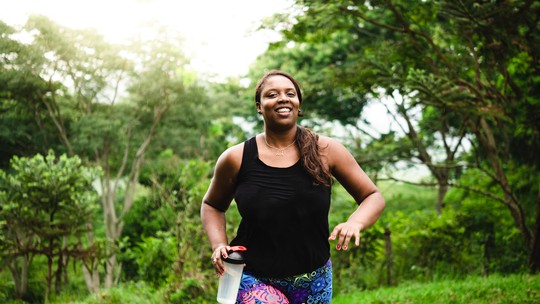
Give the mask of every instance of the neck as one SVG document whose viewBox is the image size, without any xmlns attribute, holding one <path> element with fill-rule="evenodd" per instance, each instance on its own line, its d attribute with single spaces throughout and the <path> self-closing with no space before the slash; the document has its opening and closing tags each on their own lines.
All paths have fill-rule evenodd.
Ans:
<svg viewBox="0 0 540 304">
<path fill-rule="evenodd" d="M 296 139 L 297 127 L 298 126 L 294 126 L 294 127 L 287 130 L 281 130 L 277 131 L 265 128 L 263 135 L 267 142 L 271 145 L 277 147 L 284 147 L 292 143 Z"/>
</svg>

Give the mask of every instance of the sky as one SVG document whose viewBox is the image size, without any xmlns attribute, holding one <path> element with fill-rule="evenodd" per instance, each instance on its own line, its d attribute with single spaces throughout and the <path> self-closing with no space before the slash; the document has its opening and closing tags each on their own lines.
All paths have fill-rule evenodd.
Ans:
<svg viewBox="0 0 540 304">
<path fill-rule="evenodd" d="M 150 21 L 160 24 L 179 32 L 185 38 L 186 54 L 191 60 L 191 67 L 203 75 L 221 79 L 231 76 L 240 76 L 246 73 L 250 65 L 258 55 L 264 52 L 269 42 L 279 39 L 279 34 L 269 31 L 255 31 L 263 18 L 270 17 L 275 13 L 285 11 L 292 3 L 288 0 L 91 0 L 0 0 L 0 19 L 12 26 L 23 25 L 31 14 L 43 14 L 60 25 L 75 29 L 94 28 L 112 43 L 119 43 L 137 35 Z"/>
</svg>

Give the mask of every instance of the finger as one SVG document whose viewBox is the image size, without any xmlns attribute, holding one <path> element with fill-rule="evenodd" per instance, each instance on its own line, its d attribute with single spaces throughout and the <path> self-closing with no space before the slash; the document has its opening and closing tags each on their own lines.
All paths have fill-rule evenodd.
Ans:
<svg viewBox="0 0 540 304">
<path fill-rule="evenodd" d="M 335 227 L 331 233 L 329 237 L 329 240 L 335 240 L 337 235 L 339 232 L 339 225 Z"/>
<path fill-rule="evenodd" d="M 217 248 L 216 248 L 213 254 L 212 255 L 212 263 L 216 272 L 216 276 L 222 276 L 224 272 L 224 264 L 223 260 L 228 257 L 227 252 L 227 251 L 229 247 L 227 246 L 221 246 Z"/>
<path fill-rule="evenodd" d="M 214 268 L 216 272 L 216 276 L 222 276 L 224 272 L 224 266 L 223 262 L 221 258 L 217 257 L 216 259 L 215 257 L 213 264 L 214 262 Z"/>
<path fill-rule="evenodd" d="M 355 236 L 355 245 L 358 246 L 360 245 L 360 230 L 357 230 L 355 233 L 354 238 Z"/>
<path fill-rule="evenodd" d="M 329 238 L 330 240 L 334 240 L 339 239 L 340 234 L 344 228 L 345 228 L 344 223 L 341 223 L 336 226 L 335 227 L 332 232 Z"/>
<path fill-rule="evenodd" d="M 346 230 L 341 234 L 340 235 L 340 239 L 342 239 L 342 241 L 341 246 L 343 250 L 347 250 L 348 248 L 349 243 L 352 236 L 352 232 L 350 230 Z"/>
<path fill-rule="evenodd" d="M 338 241 L 336 245 L 336 249 L 339 250 L 341 250 L 343 247 L 347 232 L 345 229 L 345 228 L 340 229 L 340 230 L 338 234 Z"/>
<path fill-rule="evenodd" d="M 224 259 L 226 259 L 228 256 L 228 251 L 230 250 L 230 246 L 228 246 L 220 248 L 220 256 Z"/>
</svg>

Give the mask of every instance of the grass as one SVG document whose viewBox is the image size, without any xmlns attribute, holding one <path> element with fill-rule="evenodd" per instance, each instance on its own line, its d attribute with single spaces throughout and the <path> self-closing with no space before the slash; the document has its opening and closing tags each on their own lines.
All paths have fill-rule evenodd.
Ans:
<svg viewBox="0 0 540 304">
<path fill-rule="evenodd" d="M 522 304 L 531 303 L 540 303 L 540 275 L 515 274 L 507 276 L 494 275 L 487 277 L 472 277 L 462 280 L 455 280 L 441 281 L 430 283 L 414 283 L 406 284 L 396 287 L 387 287 L 374 290 L 357 292 L 353 294 L 335 295 L 332 304 L 339 304 L 362 303 L 365 304 L 381 304 L 386 303 L 399 304 L 422 303 L 438 303 L 443 304 L 456 303 L 472 303 L 479 304 L 484 303 L 488 304 L 499 303 L 518 303 Z"/>
<path fill-rule="evenodd" d="M 388 287 L 356 292 L 348 294 L 334 294 L 333 304 L 351 304 L 355 303 L 370 304 L 414 304 L 418 303 L 455 304 L 467 303 L 480 304 L 517 304 L 540 303 L 540 275 L 518 274 L 506 275 L 492 275 L 488 277 L 471 277 L 461 280 L 444 280 L 428 283 L 413 282 L 403 283 L 396 287 Z M 123 284 L 119 287 L 104 291 L 98 295 L 66 294 L 54 298 L 50 303 L 67 304 L 136 303 L 164 303 L 162 292 L 155 290 L 142 283 Z M 174 303 L 210 303 L 196 298 L 189 301 L 183 301 Z M 20 301 L 8 301 L 2 303 L 19 304 L 27 303 Z"/>
</svg>

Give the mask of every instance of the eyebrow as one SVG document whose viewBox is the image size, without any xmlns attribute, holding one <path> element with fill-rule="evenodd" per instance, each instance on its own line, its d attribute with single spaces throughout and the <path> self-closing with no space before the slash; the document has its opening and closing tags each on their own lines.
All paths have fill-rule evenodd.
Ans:
<svg viewBox="0 0 540 304">
<path fill-rule="evenodd" d="M 263 92 L 279 91 L 279 89 L 273 88 L 267 90 L 263 90 Z M 289 87 L 291 88 L 286 88 L 285 91 L 292 91 L 296 92 L 296 89 L 293 87 Z"/>
</svg>

